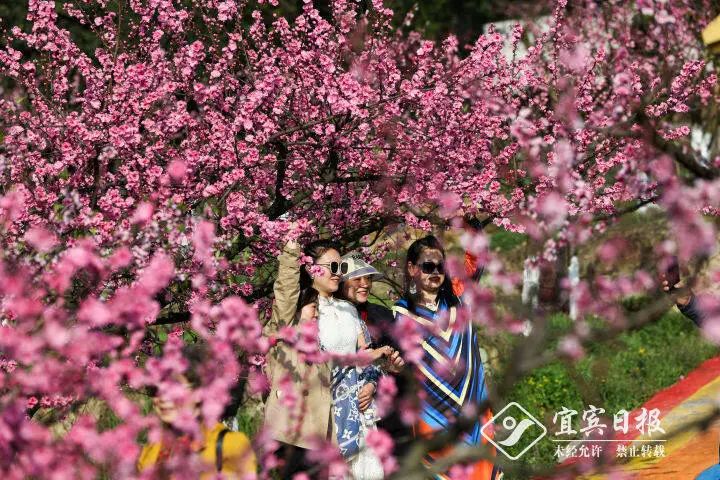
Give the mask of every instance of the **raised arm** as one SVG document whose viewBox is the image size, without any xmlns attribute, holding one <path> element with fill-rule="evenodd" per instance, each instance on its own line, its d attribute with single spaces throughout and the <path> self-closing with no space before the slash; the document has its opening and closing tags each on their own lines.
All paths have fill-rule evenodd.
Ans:
<svg viewBox="0 0 720 480">
<path fill-rule="evenodd" d="M 287 242 L 278 258 L 278 274 L 273 286 L 274 296 L 275 297 L 272 309 L 272 316 L 270 321 L 267 326 L 268 331 L 275 331 L 283 326 L 291 324 L 295 318 L 300 286 L 299 288 L 300 268 L 299 260 L 301 253 L 301 249 L 298 243 L 294 241 Z"/>
<path fill-rule="evenodd" d="M 701 310 L 696 297 L 692 289 L 692 285 L 686 285 L 685 281 L 681 278 L 681 271 L 677 257 L 671 263 L 661 275 L 661 285 L 663 290 L 668 293 L 682 289 L 682 294 L 676 297 L 676 304 L 681 313 L 698 326 L 702 326 L 705 316 Z"/>
<path fill-rule="evenodd" d="M 677 304 L 679 310 L 684 315 L 692 321 L 698 326 L 702 326 L 705 316 L 701 310 L 698 304 L 697 297 L 693 294 L 686 303 L 683 304 L 679 302 Z"/>
</svg>

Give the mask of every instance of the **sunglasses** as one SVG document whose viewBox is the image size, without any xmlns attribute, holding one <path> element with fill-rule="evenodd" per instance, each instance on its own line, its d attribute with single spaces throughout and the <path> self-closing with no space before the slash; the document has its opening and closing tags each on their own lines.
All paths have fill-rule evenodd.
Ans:
<svg viewBox="0 0 720 480">
<path fill-rule="evenodd" d="M 317 264 L 318 266 L 322 266 L 328 268 L 331 274 L 331 275 L 346 274 L 348 270 L 348 263 L 343 261 L 344 262 L 336 262 L 335 261 L 325 264 Z"/>
<path fill-rule="evenodd" d="M 436 272 L 441 275 L 445 274 L 444 269 L 444 262 L 437 263 L 429 261 L 426 261 L 420 264 L 422 273 L 427 274 L 432 274 Z"/>
</svg>

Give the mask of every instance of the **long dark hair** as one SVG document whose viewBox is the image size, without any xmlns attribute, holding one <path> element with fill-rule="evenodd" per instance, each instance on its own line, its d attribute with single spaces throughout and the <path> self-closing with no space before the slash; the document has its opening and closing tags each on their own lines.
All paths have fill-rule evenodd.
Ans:
<svg viewBox="0 0 720 480">
<path fill-rule="evenodd" d="M 299 293 L 298 298 L 296 309 L 296 314 L 300 315 L 299 314 L 303 307 L 312 303 L 316 303 L 318 299 L 318 291 L 311 287 L 306 288 L 301 288 Z"/>
<path fill-rule="evenodd" d="M 410 291 L 413 280 L 409 273 L 407 262 L 417 265 L 418 260 L 423 250 L 427 249 L 440 251 L 444 261 L 446 257 L 444 248 L 437 238 L 432 235 L 429 235 L 413 242 L 407 251 L 404 267 L 404 297 L 413 309 L 419 298 L 420 292 L 413 294 Z M 459 305 L 459 300 L 453 291 L 452 282 L 447 272 L 438 292 L 438 299 L 441 303 L 443 300 L 448 307 Z"/>
<path fill-rule="evenodd" d="M 337 242 L 327 239 L 313 241 L 303 247 L 303 254 L 312 258 L 314 263 L 325 253 L 329 250 L 335 250 L 341 253 L 340 247 Z M 307 288 L 312 288 L 313 280 L 306 268 L 306 266 L 302 266 L 300 273 L 300 289 L 302 293 Z"/>
</svg>

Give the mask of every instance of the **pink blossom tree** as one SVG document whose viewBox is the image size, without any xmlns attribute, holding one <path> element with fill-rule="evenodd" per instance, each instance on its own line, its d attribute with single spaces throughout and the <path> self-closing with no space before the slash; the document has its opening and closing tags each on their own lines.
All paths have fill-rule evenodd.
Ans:
<svg viewBox="0 0 720 480">
<path fill-rule="evenodd" d="M 466 294 L 477 307 L 469 320 L 497 329 L 515 326 L 520 313 L 498 313 L 495 287 L 513 289 L 516 280 L 488 250 L 482 227 L 489 224 L 527 233 L 545 246 L 545 257 L 552 258 L 560 247 L 580 244 L 622 214 L 656 202 L 671 218 L 672 236 L 658 247 L 659 258 L 678 253 L 682 260 L 707 257 L 715 247 L 715 230 L 705 218 L 718 208 L 717 142 L 701 150 L 689 140 L 692 127 L 708 129 L 717 113 L 717 81 L 699 40 L 699 27 L 709 21 L 709 8 L 694 9 L 696 2 L 556 2 L 545 29 L 530 22 L 518 24 L 507 38 L 492 30 L 470 45 L 460 45 L 452 36 L 437 44 L 392 23 L 394 13 L 377 0 L 363 12 L 352 2 L 336 0 L 327 19 L 309 1 L 293 20 L 264 14 L 245 2 L 208 0 L 124 2 L 112 9 L 105 0 L 29 1 L 28 29 L 13 28 L 0 53 L 0 70 L 6 88 L 0 103 L 3 140 L 0 162 L 1 307 L 0 364 L 0 470 L 6 478 L 93 478 L 103 471 L 119 478 L 134 476 L 139 434 L 156 441 L 163 433 L 158 419 L 143 412 L 134 395 L 149 386 L 202 404 L 199 420 L 185 411 L 175 427 L 192 435 L 217 420 L 241 376 L 261 385 L 254 359 L 270 347 L 260 330 L 275 271 L 273 260 L 284 238 L 330 235 L 349 248 L 362 246 L 381 260 L 391 246 L 377 241 L 381 234 L 408 228 L 427 230 L 458 224 L 457 218 L 474 227 L 462 236 L 463 247 L 483 258 L 493 289 L 468 286 Z M 671 301 L 663 298 L 636 318 L 627 318 L 617 304 L 624 295 L 656 291 L 654 266 L 629 276 L 608 277 L 576 286 L 581 314 L 600 314 L 620 329 L 648 321 Z M 61 419 L 92 399 L 101 399 L 121 421 L 117 426 L 103 430 L 92 415 L 79 415 L 63 435 L 29 416 L 40 406 L 54 408 Z M 201 338 L 213 348 L 201 387 L 189 389 L 174 378 L 187 367 L 178 348 L 183 335 Z M 557 355 L 581 355 L 588 328 L 581 322 L 557 352 L 527 349 L 509 379 Z M 102 47 L 84 52 L 58 21 L 59 12 L 93 32 Z M 189 454 L 169 466 L 177 472 L 199 472 L 199 458 Z M 372 442 L 387 456 L 389 439 L 381 433 Z M 179 324 L 166 341 L 161 325 Z"/>
</svg>

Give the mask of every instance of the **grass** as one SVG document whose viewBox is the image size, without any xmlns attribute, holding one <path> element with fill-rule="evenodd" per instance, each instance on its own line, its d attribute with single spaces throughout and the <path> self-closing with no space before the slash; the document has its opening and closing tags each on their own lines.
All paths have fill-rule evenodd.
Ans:
<svg viewBox="0 0 720 480">
<path fill-rule="evenodd" d="M 546 425 L 549 435 L 560 430 L 552 421 L 555 413 L 565 407 L 582 413 L 591 404 L 604 409 L 610 417 L 609 425 L 612 429 L 612 415 L 622 409 L 629 411 L 640 406 L 660 390 L 675 383 L 705 360 L 720 354 L 720 349 L 704 340 L 692 323 L 676 311 L 670 311 L 658 321 L 635 331 L 623 333 L 615 341 L 588 345 L 586 357 L 575 363 L 557 361 L 537 369 L 524 377 L 514 387 L 502 405 L 515 401 L 522 405 Z M 527 467 L 551 466 L 557 462 L 554 456 L 556 445 L 547 436 L 511 465 L 516 472 L 507 471 L 507 479 L 528 479 Z M 571 327 L 570 320 L 562 315 L 557 315 L 551 319 L 553 333 L 557 336 Z"/>
<path fill-rule="evenodd" d="M 516 382 L 508 395 L 499 404 L 498 409 L 512 401 L 518 402 L 544 423 L 551 435 L 558 430 L 552 420 L 555 413 L 565 407 L 581 412 L 591 404 L 604 409 L 609 416 L 622 409 L 630 411 L 640 406 L 659 391 L 675 383 L 705 360 L 720 354 L 720 348 L 705 341 L 691 322 L 673 309 L 656 322 L 634 331 L 623 333 L 613 341 L 587 345 L 587 357 L 577 362 L 556 361 L 535 370 Z M 578 251 L 583 268 L 597 263 L 594 251 L 602 241 L 619 236 L 628 239 L 629 246 L 620 262 L 623 271 L 633 271 L 640 265 L 647 265 L 649 260 L 643 256 L 665 231 L 664 219 L 656 212 L 651 211 L 627 216 Z M 546 437 L 516 461 L 510 463 L 505 478 L 516 480 L 529 478 L 528 472 L 539 467 L 551 467 L 556 464 L 554 443 Z M 522 261 L 532 248 L 525 235 L 489 228 L 490 247 L 518 269 L 522 269 Z M 492 364 L 490 384 L 502 381 L 503 360 L 507 360 L 515 338 L 508 335 L 500 335 L 488 339 L 488 343 L 497 353 L 498 362 Z M 240 430 L 252 437 L 257 432 L 262 420 L 261 410 L 254 401 L 239 410 L 236 416 Z M 572 322 L 565 315 L 554 315 L 550 323 L 550 334 L 556 340 L 572 329 Z M 388 286 L 377 281 L 371 301 L 382 304 L 387 296 Z M 628 300 L 626 308 L 631 311 L 642 307 L 643 298 Z M 114 418 L 107 416 L 108 426 L 112 426 Z M 393 258 L 401 262 L 402 255 L 398 254 Z"/>
<path fill-rule="evenodd" d="M 503 229 L 498 229 L 490 235 L 490 246 L 491 250 L 501 253 L 506 253 L 526 243 L 528 238 L 527 235 L 508 231 Z"/>
<path fill-rule="evenodd" d="M 251 438 L 257 433 L 262 425 L 262 413 L 263 411 L 256 402 L 253 402 L 245 408 L 240 408 L 234 417 L 237 421 L 238 431 L 243 432 Z"/>
</svg>

